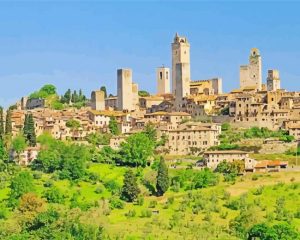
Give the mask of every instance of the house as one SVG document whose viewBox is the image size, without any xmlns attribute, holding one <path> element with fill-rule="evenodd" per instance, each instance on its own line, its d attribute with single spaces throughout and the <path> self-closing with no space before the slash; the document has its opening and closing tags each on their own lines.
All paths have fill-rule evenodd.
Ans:
<svg viewBox="0 0 300 240">
<path fill-rule="evenodd" d="M 222 161 L 232 162 L 240 160 L 240 161 L 244 161 L 245 165 L 245 170 L 248 171 L 252 171 L 256 163 L 256 160 L 249 158 L 249 156 L 248 152 L 246 152 L 238 150 L 223 150 L 219 151 L 208 151 L 204 152 L 204 159 L 208 168 L 216 169 L 219 163 L 224 162 Z"/>
<path fill-rule="evenodd" d="M 22 151 L 22 152 L 18 154 L 15 150 L 12 150 L 10 153 L 10 158 L 14 160 L 19 165 L 25 166 L 29 165 L 32 161 L 36 160 L 39 152 L 40 151 L 40 147 L 38 146 L 36 147 L 28 147 Z"/>
<path fill-rule="evenodd" d="M 254 172 L 278 172 L 282 169 L 286 169 L 288 167 L 288 163 L 287 161 L 283 161 L 273 160 L 275 161 L 269 160 L 261 160 L 263 161 L 258 161 L 254 167 Z"/>
</svg>

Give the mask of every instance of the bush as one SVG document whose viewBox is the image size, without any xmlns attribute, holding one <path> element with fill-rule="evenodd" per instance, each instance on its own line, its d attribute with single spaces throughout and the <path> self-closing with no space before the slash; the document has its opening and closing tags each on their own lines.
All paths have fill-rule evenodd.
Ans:
<svg viewBox="0 0 300 240">
<path fill-rule="evenodd" d="M 175 199 L 174 199 L 173 195 L 172 197 L 169 197 L 167 201 L 168 204 L 173 204 Z"/>
<path fill-rule="evenodd" d="M 261 195 L 263 193 L 264 187 L 265 186 L 260 186 L 260 187 L 255 190 L 254 190 L 253 194 L 256 195 Z"/>
<path fill-rule="evenodd" d="M 133 209 L 134 210 L 130 210 L 126 213 L 125 214 L 126 217 L 131 218 L 136 216 L 136 211 Z"/>
<path fill-rule="evenodd" d="M 124 209 L 125 204 L 124 203 L 124 202 L 117 198 L 114 197 L 109 200 L 110 207 L 112 210 L 115 209 Z"/>
<path fill-rule="evenodd" d="M 42 178 L 42 173 L 40 172 L 34 172 L 33 174 L 33 178 L 37 180 Z"/>
<path fill-rule="evenodd" d="M 118 183 L 114 180 L 108 180 L 108 181 L 104 183 L 105 188 L 113 194 L 115 194 L 120 191 L 120 187 Z"/>
<path fill-rule="evenodd" d="M 96 195 L 97 194 L 99 194 L 103 193 L 103 188 L 100 186 L 98 186 L 95 190 Z"/>
<path fill-rule="evenodd" d="M 150 202 L 148 207 L 151 208 L 155 208 L 157 205 L 157 201 L 153 200 L 151 201 Z"/>
<path fill-rule="evenodd" d="M 258 180 L 259 176 L 258 178 L 258 175 L 254 174 L 251 179 L 254 181 Z"/>
<path fill-rule="evenodd" d="M 144 197 L 142 196 L 138 196 L 137 203 L 139 206 L 143 206 L 144 202 Z"/>
<path fill-rule="evenodd" d="M 152 215 L 152 211 L 148 209 L 143 209 L 141 212 L 141 217 L 144 218 L 150 218 Z"/>
</svg>

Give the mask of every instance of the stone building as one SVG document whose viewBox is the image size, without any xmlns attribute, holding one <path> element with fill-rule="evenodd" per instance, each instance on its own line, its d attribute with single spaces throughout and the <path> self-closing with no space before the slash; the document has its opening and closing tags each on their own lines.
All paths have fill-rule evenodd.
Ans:
<svg viewBox="0 0 300 240">
<path fill-rule="evenodd" d="M 249 158 L 249 154 L 247 152 L 236 150 L 224 150 L 220 151 L 205 151 L 203 157 L 206 163 L 206 167 L 214 169 L 218 166 L 218 164 L 224 161 L 229 162 L 233 162 L 239 160 L 244 161 L 245 165 L 245 170 L 253 170 L 254 167 L 256 163 L 257 162 L 253 159 Z"/>
<path fill-rule="evenodd" d="M 92 91 L 91 96 L 91 109 L 94 110 L 104 110 L 105 108 L 105 95 L 104 91 L 98 90 L 94 91 Z"/>
<path fill-rule="evenodd" d="M 163 94 L 167 94 L 170 93 L 170 69 L 163 66 L 158 68 L 157 69 L 157 94 L 159 95 Z"/>
<path fill-rule="evenodd" d="M 186 37 L 181 37 L 176 33 L 174 40 L 172 44 L 172 91 L 175 96 L 175 106 L 178 110 L 182 103 L 182 99 L 190 94 L 190 83 L 191 79 L 190 74 L 190 45 Z"/>
<path fill-rule="evenodd" d="M 240 86 L 242 89 L 246 87 L 255 87 L 255 89 L 260 90 L 262 89 L 262 61 L 259 50 L 256 48 L 252 48 L 250 53 L 249 60 L 249 64 L 247 65 L 240 66 Z"/>
<path fill-rule="evenodd" d="M 277 70 L 268 70 L 267 85 L 267 91 L 276 91 L 280 89 L 280 80 L 279 71 Z"/>
<path fill-rule="evenodd" d="M 138 106 L 139 101 L 138 96 L 138 85 L 132 82 L 132 70 L 130 69 L 118 69 L 117 72 L 117 90 L 118 94 L 117 99 L 117 104 L 118 110 L 126 110 L 130 111 L 135 110 Z"/>
<path fill-rule="evenodd" d="M 214 79 L 203 80 L 199 80 L 190 82 L 190 94 L 193 95 L 215 95 L 222 94 L 222 79 L 220 78 L 212 78 Z"/>
<path fill-rule="evenodd" d="M 215 124 L 190 123 L 180 124 L 176 129 L 168 130 L 160 134 L 166 133 L 168 141 L 166 146 L 170 154 L 175 155 L 179 155 L 198 154 L 212 146 L 219 145 L 219 141 L 218 137 L 221 130 L 219 125 Z"/>
</svg>

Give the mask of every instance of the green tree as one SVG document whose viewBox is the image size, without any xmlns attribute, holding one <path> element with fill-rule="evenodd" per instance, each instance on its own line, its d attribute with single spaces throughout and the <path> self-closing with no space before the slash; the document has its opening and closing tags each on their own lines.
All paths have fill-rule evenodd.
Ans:
<svg viewBox="0 0 300 240">
<path fill-rule="evenodd" d="M 81 125 L 79 121 L 74 119 L 70 119 L 72 120 L 69 120 L 66 122 L 66 126 L 72 130 L 72 131 L 77 130 L 81 127 Z"/>
<path fill-rule="evenodd" d="M 200 171 L 195 174 L 193 178 L 194 189 L 195 188 L 205 188 L 209 186 L 215 186 L 218 182 L 218 176 L 209 169 L 207 168 L 206 168 L 202 171 Z"/>
<path fill-rule="evenodd" d="M 147 123 L 145 127 L 144 133 L 146 134 L 151 141 L 156 142 L 157 138 L 157 132 L 155 127 L 154 124 L 150 123 Z"/>
<path fill-rule="evenodd" d="M 140 192 L 140 190 L 138 186 L 136 177 L 131 169 L 130 169 L 126 171 L 124 175 L 124 183 L 121 192 L 121 199 L 122 199 L 128 202 L 132 202 L 137 199 L 138 196 Z"/>
<path fill-rule="evenodd" d="M 69 104 L 71 100 L 72 95 L 71 90 L 72 89 L 68 89 L 65 93 L 61 99 L 62 104 L 63 103 L 65 103 Z"/>
<path fill-rule="evenodd" d="M 5 129 L 5 134 L 7 135 L 11 135 L 12 133 L 12 129 L 11 114 L 11 110 L 8 109 L 6 114 Z"/>
<path fill-rule="evenodd" d="M 71 100 L 72 102 L 73 103 L 77 103 L 79 98 L 76 90 L 74 90 L 72 96 Z"/>
<path fill-rule="evenodd" d="M 162 196 L 168 189 L 169 187 L 169 183 L 168 168 L 163 158 L 161 158 L 159 163 L 157 176 L 157 180 L 156 184 L 157 194 L 158 196 Z"/>
<path fill-rule="evenodd" d="M 248 236 L 247 239 L 250 240 L 255 240 L 253 239 L 260 240 L 293 240 L 300 239 L 300 235 L 299 232 L 290 225 L 287 223 L 281 223 L 271 226 L 269 226 L 265 223 L 259 223 L 261 224 L 256 224 L 252 226 L 248 232 Z"/>
<path fill-rule="evenodd" d="M 139 92 L 138 90 L 138 95 L 141 97 L 145 97 L 150 96 L 149 92 L 148 92 L 144 90 L 140 90 Z"/>
<path fill-rule="evenodd" d="M 34 187 L 33 178 L 31 174 L 29 172 L 25 171 L 20 171 L 16 176 L 15 175 L 11 181 L 10 188 L 9 200 L 8 201 L 10 206 L 15 207 L 18 203 L 19 198 L 25 193 L 34 192 L 35 188 Z"/>
<path fill-rule="evenodd" d="M 120 134 L 120 130 L 119 130 L 117 121 L 115 117 L 111 117 L 109 123 L 108 127 L 110 131 L 111 134 L 114 135 L 118 135 Z"/>
<path fill-rule="evenodd" d="M 104 92 L 104 97 L 107 98 L 107 91 L 105 86 L 101 86 L 100 90 Z"/>
<path fill-rule="evenodd" d="M 19 135 L 15 137 L 12 141 L 12 147 L 15 151 L 17 154 L 18 159 L 19 159 L 20 153 L 26 149 L 27 145 L 26 141 L 23 135 L 21 134 L 19 134 Z"/>
<path fill-rule="evenodd" d="M 40 170 L 47 173 L 52 173 L 56 170 L 62 169 L 61 168 L 61 160 L 60 153 L 55 149 L 42 149 L 38 154 L 37 158 L 33 163 L 32 161 L 31 167 L 36 170 Z"/>
<path fill-rule="evenodd" d="M 50 187 L 46 192 L 45 190 L 44 196 L 50 204 L 51 203 L 60 203 L 60 204 L 64 203 L 64 196 L 63 194 L 57 187 L 54 186 Z"/>
<path fill-rule="evenodd" d="M 25 117 L 24 125 L 23 130 L 23 134 L 29 146 L 33 147 L 36 146 L 36 140 L 35 125 L 34 121 L 33 116 L 32 114 L 26 114 Z"/>
<path fill-rule="evenodd" d="M 153 156 L 154 148 L 154 143 L 143 133 L 137 133 L 128 137 L 125 142 L 121 143 L 120 153 L 121 157 L 121 161 L 125 164 L 127 164 L 133 166 L 140 166 L 145 167 L 150 157 Z"/>
<path fill-rule="evenodd" d="M 3 109 L 0 105 L 0 138 L 3 139 L 5 133 L 4 128 L 4 118 L 3 113 Z"/>
</svg>

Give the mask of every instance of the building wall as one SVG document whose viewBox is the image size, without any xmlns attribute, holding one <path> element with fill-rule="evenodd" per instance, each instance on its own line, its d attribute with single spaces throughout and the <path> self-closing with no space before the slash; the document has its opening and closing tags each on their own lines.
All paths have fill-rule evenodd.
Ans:
<svg viewBox="0 0 300 240">
<path fill-rule="evenodd" d="M 280 89 L 281 88 L 280 85 L 280 80 L 279 71 L 277 70 L 268 70 L 267 85 L 267 90 L 270 91 L 276 91 Z"/>
<path fill-rule="evenodd" d="M 180 110 L 181 108 L 182 102 L 184 97 L 187 97 L 190 93 L 190 67 L 189 63 L 179 63 L 177 64 L 176 65 L 176 83 L 175 106 L 177 110 Z"/>
<path fill-rule="evenodd" d="M 133 103 L 132 82 L 132 70 L 130 69 L 118 69 L 117 72 L 117 85 L 118 101 L 117 99 L 118 110 L 132 110 Z"/>
<path fill-rule="evenodd" d="M 190 45 L 186 37 L 179 37 L 177 33 L 176 34 L 174 40 L 172 44 L 172 92 L 175 96 L 176 95 L 177 81 L 178 77 L 177 76 L 177 64 L 184 63 L 187 70 L 183 71 L 186 76 L 183 76 L 183 79 L 188 78 L 190 82 Z"/>
<path fill-rule="evenodd" d="M 93 91 L 91 94 L 91 106 L 92 110 L 104 110 L 105 108 L 105 95 L 104 91 L 98 90 L 97 91 Z"/>
<path fill-rule="evenodd" d="M 157 94 L 165 94 L 170 93 L 170 69 L 165 67 L 161 67 L 157 68 L 157 73 L 156 71 L 157 77 Z"/>
<path fill-rule="evenodd" d="M 254 166 L 256 161 L 248 157 L 248 153 L 239 152 L 231 151 L 233 152 L 227 151 L 229 152 L 223 151 L 225 152 L 217 151 L 215 153 L 211 152 L 207 153 L 204 153 L 204 158 L 206 161 L 207 167 L 214 169 L 218 166 L 218 164 L 224 161 L 229 162 L 238 161 L 236 160 L 241 160 L 245 162 L 245 168 L 248 169 L 253 169 Z"/>
<path fill-rule="evenodd" d="M 252 48 L 250 53 L 249 60 L 249 65 L 243 66 L 240 67 L 240 87 L 243 88 L 250 87 L 254 87 L 259 90 L 261 90 L 262 86 L 262 63 L 260 54 L 258 49 L 254 48 Z"/>
</svg>

